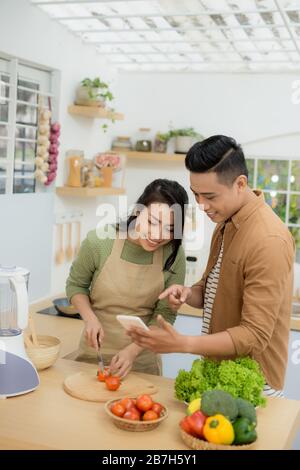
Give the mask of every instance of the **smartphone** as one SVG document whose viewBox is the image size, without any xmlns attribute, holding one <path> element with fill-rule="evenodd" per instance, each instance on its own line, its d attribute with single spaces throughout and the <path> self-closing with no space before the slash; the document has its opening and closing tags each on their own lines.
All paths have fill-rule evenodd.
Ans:
<svg viewBox="0 0 300 470">
<path fill-rule="evenodd" d="M 138 317 L 127 315 L 117 315 L 117 320 L 121 323 L 123 327 L 127 330 L 132 326 L 142 328 L 145 330 L 149 330 L 149 329 L 143 321 Z"/>
</svg>

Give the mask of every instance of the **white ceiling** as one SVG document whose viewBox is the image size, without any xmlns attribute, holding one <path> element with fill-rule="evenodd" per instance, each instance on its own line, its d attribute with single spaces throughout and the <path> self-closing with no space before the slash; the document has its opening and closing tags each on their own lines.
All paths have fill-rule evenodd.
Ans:
<svg viewBox="0 0 300 470">
<path fill-rule="evenodd" d="M 51 1 L 30 0 L 36 5 L 92 46 L 112 64 L 122 70 L 197 71 L 227 72 L 238 71 L 256 72 L 263 71 L 289 71 L 300 70 L 300 0 L 106 0 L 55 0 Z"/>
</svg>

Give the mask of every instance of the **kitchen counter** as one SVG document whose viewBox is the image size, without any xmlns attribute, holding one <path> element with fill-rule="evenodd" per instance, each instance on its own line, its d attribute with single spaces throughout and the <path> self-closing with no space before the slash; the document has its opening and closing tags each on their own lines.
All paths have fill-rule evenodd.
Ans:
<svg viewBox="0 0 300 470">
<path fill-rule="evenodd" d="M 165 449 L 187 449 L 181 439 L 178 424 L 185 413 L 185 405 L 174 398 L 174 380 L 165 378 L 139 374 L 156 385 L 160 391 L 153 397 L 168 407 L 169 416 L 157 429 L 137 435 L 116 428 L 109 417 L 105 413 L 102 404 L 83 401 L 72 397 L 65 393 L 62 386 L 64 378 L 79 371 L 95 369 L 95 366 L 64 359 L 59 359 L 53 367 L 40 372 L 41 383 L 38 389 L 29 394 L 0 401 L 0 449 Z M 300 427 L 300 401 L 281 399 L 269 399 L 267 407 L 258 409 L 258 439 L 255 445 L 255 449 L 287 449 L 291 447 L 297 431 Z M 50 303 L 46 301 L 35 305 L 31 309 L 39 334 L 55 335 L 62 340 L 61 357 L 76 350 L 79 336 L 83 326 L 82 321 L 74 319 L 35 314 L 36 309 L 44 308 Z"/>
<path fill-rule="evenodd" d="M 51 298 L 46 299 L 42 301 L 34 303 L 30 307 L 30 311 L 34 316 L 34 317 L 43 330 L 39 332 L 42 334 L 47 334 L 46 330 L 44 330 L 42 321 L 41 323 L 38 317 L 42 317 L 46 316 L 38 314 L 36 317 L 35 312 L 39 311 L 52 305 L 51 299 L 65 296 L 65 294 L 61 294 Z M 183 315 L 199 317 L 203 317 L 203 310 L 194 308 L 186 304 L 184 304 L 180 309 L 178 314 Z M 291 329 L 296 331 L 300 331 L 300 317 L 291 317 L 290 328 Z M 64 320 L 60 326 L 62 329 L 68 328 L 69 322 L 70 319 L 62 317 L 59 319 Z M 79 335 L 82 329 L 82 326 L 78 325 L 77 324 Z M 64 345 L 64 350 L 68 349 L 68 345 Z M 77 347 L 77 343 L 74 349 L 73 346 L 72 352 Z M 81 323 L 77 320 L 74 320 L 78 323 Z M 70 338 L 71 343 L 73 338 Z M 57 317 L 51 317 L 54 319 Z"/>
<path fill-rule="evenodd" d="M 72 397 L 65 393 L 62 387 L 64 378 L 78 371 L 93 370 L 95 366 L 62 359 L 59 359 L 54 366 L 40 373 L 41 384 L 37 390 L 29 394 L 0 401 L 0 449 L 138 449 L 188 449 L 181 440 L 178 423 L 185 414 L 185 405 L 172 397 L 174 380 L 143 374 L 139 374 L 156 385 L 160 391 L 153 397 L 168 407 L 170 416 L 154 430 L 137 434 L 121 430 L 115 427 L 112 421 L 105 413 L 103 404 L 83 401 Z M 287 449 L 291 447 L 293 440 L 300 425 L 300 402 L 283 399 L 269 399 L 267 407 L 258 410 L 258 439 L 255 444 L 255 449 Z"/>
</svg>

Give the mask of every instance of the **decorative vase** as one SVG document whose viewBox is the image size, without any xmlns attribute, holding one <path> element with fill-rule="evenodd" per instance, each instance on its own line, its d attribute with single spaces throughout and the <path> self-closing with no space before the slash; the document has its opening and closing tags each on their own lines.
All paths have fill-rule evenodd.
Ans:
<svg viewBox="0 0 300 470">
<path fill-rule="evenodd" d="M 91 88 L 84 86 L 79 86 L 76 91 L 76 99 L 75 104 L 83 106 L 90 106 L 105 107 L 105 99 L 102 97 L 97 95 L 103 91 L 99 88 Z"/>
<path fill-rule="evenodd" d="M 101 173 L 103 178 L 103 187 L 110 187 L 112 186 L 113 168 L 111 167 L 104 167 L 101 169 Z"/>
<path fill-rule="evenodd" d="M 161 153 L 166 153 L 167 151 L 167 141 L 163 141 L 157 138 L 155 138 L 154 145 L 154 152 Z"/>
<path fill-rule="evenodd" d="M 194 140 L 194 138 L 189 136 L 178 136 L 176 137 L 175 146 L 175 153 L 177 153 L 186 154 L 190 148 L 193 144 Z"/>
</svg>

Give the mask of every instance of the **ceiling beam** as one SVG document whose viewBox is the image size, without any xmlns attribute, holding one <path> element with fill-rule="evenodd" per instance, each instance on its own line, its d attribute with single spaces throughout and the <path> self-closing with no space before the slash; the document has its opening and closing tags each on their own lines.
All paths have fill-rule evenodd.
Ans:
<svg viewBox="0 0 300 470">
<path fill-rule="evenodd" d="M 151 40 L 147 41 L 146 39 L 137 41 L 133 40 L 128 41 L 122 40 L 110 41 L 102 40 L 101 42 L 98 40 L 94 41 L 90 40 L 84 40 L 83 43 L 86 44 L 92 44 L 97 46 L 108 45 L 121 45 L 125 44 L 134 45 L 171 44 L 203 44 L 205 43 L 210 44 L 214 43 L 221 44 L 229 44 L 233 42 L 237 43 L 241 43 L 245 42 L 249 43 L 253 42 L 257 43 L 262 42 L 272 42 L 277 43 L 277 38 L 268 38 L 264 39 L 260 38 L 251 38 L 247 39 L 243 38 L 240 39 L 236 38 L 226 40 L 224 39 L 220 40 L 212 39 L 205 39 L 195 40 L 191 39 L 177 40 Z M 288 37 L 287 39 L 283 39 L 283 41 L 292 41 Z"/>
<path fill-rule="evenodd" d="M 297 43 L 297 40 L 296 40 L 294 31 L 292 29 L 293 25 L 291 25 L 289 20 L 286 16 L 285 12 L 284 11 L 280 5 L 278 1 L 279 0 L 274 0 L 274 2 L 279 11 L 285 26 L 286 27 L 295 46 L 300 56 L 300 49 Z"/>
<path fill-rule="evenodd" d="M 84 20 L 93 19 L 98 20 L 105 19 L 103 20 L 112 19 L 120 19 L 143 18 L 148 18 L 179 17 L 211 16 L 214 15 L 230 16 L 233 15 L 242 14 L 247 15 L 265 13 L 270 13 L 272 14 L 278 12 L 278 10 L 257 10 L 245 11 L 241 10 L 221 11 L 206 10 L 192 13 L 179 13 L 178 11 L 173 13 L 166 12 L 156 13 L 120 14 L 108 15 L 104 14 L 100 14 L 89 16 L 55 16 L 54 18 L 58 20 L 62 20 L 67 21 L 77 19 Z"/>
<path fill-rule="evenodd" d="M 158 61 L 131 62 L 115 61 L 110 61 L 111 66 L 112 65 L 150 65 L 155 64 L 155 65 L 159 64 L 178 65 L 192 65 L 199 64 L 203 65 L 226 64 L 234 64 L 232 63 L 244 65 L 260 64 L 269 65 L 283 63 L 291 63 L 289 60 L 274 60 L 266 62 L 265 60 L 259 61 L 258 60 L 252 61 L 235 60 L 225 61 L 221 61 L 217 60 L 208 62 L 204 61 Z M 295 63 L 300 64 L 300 60 L 292 63 Z"/>
<path fill-rule="evenodd" d="M 112 3 L 127 3 L 139 1 L 141 0 L 69 0 L 58 1 L 52 0 L 54 1 L 44 1 L 46 2 L 40 1 L 32 1 L 32 4 L 35 5 L 41 6 L 48 5 L 55 5 L 82 4 L 80 5 L 89 4 L 93 4 L 97 3 L 101 4 Z M 157 1 L 155 0 L 146 0 L 150 2 L 153 1 Z"/>
<path fill-rule="evenodd" d="M 92 30 L 91 29 L 77 30 L 72 29 L 73 32 L 82 34 L 107 33 L 137 33 L 168 32 L 177 31 L 182 32 L 197 31 L 201 32 L 218 31 L 222 32 L 224 30 L 236 30 L 261 29 L 286 28 L 286 25 L 247 25 L 231 26 L 219 25 L 221 26 L 205 27 L 184 27 L 162 28 L 158 27 L 152 28 L 140 28 L 142 29 L 127 28 L 123 29 L 119 28 L 112 28 Z M 253 39 L 249 39 L 250 41 Z"/>
<path fill-rule="evenodd" d="M 133 52 L 121 51 L 109 51 L 105 52 L 98 50 L 99 54 L 107 56 L 112 55 L 124 55 L 128 56 L 133 55 L 154 55 L 187 54 L 201 54 L 199 55 L 205 54 L 209 55 L 228 54 L 271 54 L 275 53 L 280 54 L 297 52 L 295 49 L 271 50 L 265 51 L 261 51 L 256 49 L 254 50 L 239 50 L 238 52 L 235 50 L 205 51 L 198 50 L 192 51 L 181 50 L 175 51 L 158 51 L 156 50 L 152 52 L 150 51 L 137 51 Z"/>
</svg>

